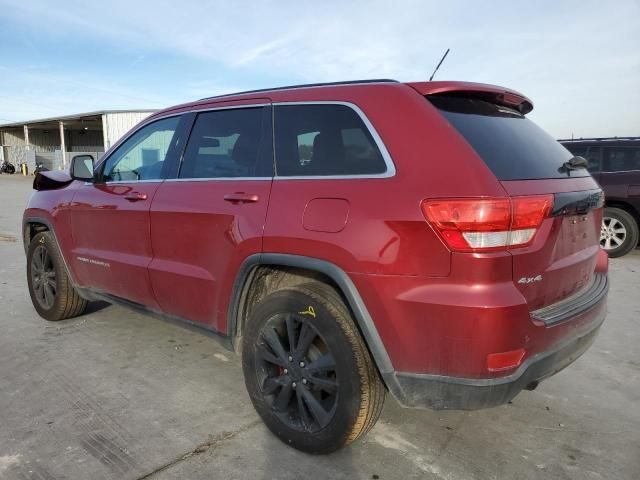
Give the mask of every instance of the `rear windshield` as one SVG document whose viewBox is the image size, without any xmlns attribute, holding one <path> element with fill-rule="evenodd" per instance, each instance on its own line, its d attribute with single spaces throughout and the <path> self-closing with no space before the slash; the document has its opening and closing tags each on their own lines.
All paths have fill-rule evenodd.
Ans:
<svg viewBox="0 0 640 480">
<path fill-rule="evenodd" d="M 541 179 L 575 177 L 582 177 L 590 175 L 586 169 L 568 171 L 561 166 L 574 156 L 552 137 L 534 123 L 515 110 L 482 100 L 462 97 L 437 95 L 427 97 L 430 102 L 439 109 L 453 127 L 457 129 L 493 172 L 499 180 Z"/>
</svg>

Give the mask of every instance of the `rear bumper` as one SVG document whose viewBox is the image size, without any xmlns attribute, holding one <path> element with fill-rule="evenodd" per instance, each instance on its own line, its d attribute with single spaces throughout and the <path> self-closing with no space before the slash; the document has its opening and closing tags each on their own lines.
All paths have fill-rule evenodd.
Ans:
<svg viewBox="0 0 640 480">
<path fill-rule="evenodd" d="M 540 381 L 562 370 L 583 354 L 593 342 L 606 315 L 603 308 L 596 321 L 592 323 L 590 329 L 568 339 L 551 349 L 531 356 L 510 376 L 486 379 L 471 379 L 436 375 L 395 372 L 385 375 L 385 381 L 394 397 L 405 407 L 440 409 L 453 409 L 472 410 L 492 407 L 507 403 L 526 387 L 533 388 Z"/>
</svg>

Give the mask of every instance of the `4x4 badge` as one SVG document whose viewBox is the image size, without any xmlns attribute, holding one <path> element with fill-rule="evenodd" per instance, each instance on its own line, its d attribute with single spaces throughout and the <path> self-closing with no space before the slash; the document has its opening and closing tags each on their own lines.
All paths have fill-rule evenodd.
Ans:
<svg viewBox="0 0 640 480">
<path fill-rule="evenodd" d="M 534 277 L 523 277 L 518 280 L 519 285 L 520 284 L 527 284 L 535 282 L 539 282 L 542 281 L 542 275 L 538 275 Z"/>
<path fill-rule="evenodd" d="M 297 312 L 302 315 L 309 315 L 313 317 L 314 318 L 316 318 L 316 314 L 314 308 L 311 306 L 310 305 L 306 311 Z"/>
</svg>

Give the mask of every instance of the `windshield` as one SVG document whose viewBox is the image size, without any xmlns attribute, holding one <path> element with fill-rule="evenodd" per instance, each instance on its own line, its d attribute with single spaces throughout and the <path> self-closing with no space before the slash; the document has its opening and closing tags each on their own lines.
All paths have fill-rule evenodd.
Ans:
<svg viewBox="0 0 640 480">
<path fill-rule="evenodd" d="M 546 179 L 552 178 L 581 177 L 590 175 L 586 169 L 566 170 L 562 165 L 574 156 L 552 137 L 534 123 L 519 112 L 508 107 L 501 106 L 482 100 L 465 97 L 447 96 L 427 96 L 432 104 L 437 107 L 449 122 L 467 141 L 489 167 L 499 180 Z"/>
</svg>

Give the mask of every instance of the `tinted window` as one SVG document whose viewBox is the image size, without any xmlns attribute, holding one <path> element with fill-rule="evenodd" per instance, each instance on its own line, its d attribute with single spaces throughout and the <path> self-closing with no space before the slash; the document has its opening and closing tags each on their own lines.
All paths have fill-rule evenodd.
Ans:
<svg viewBox="0 0 640 480">
<path fill-rule="evenodd" d="M 579 145 L 569 144 L 563 144 L 573 155 L 577 156 L 581 156 L 588 160 L 588 170 L 592 172 L 596 172 L 600 171 L 600 162 L 601 148 L 599 147 Z"/>
<path fill-rule="evenodd" d="M 190 135 L 179 174 L 179 178 L 220 178 L 272 176 L 273 164 L 268 108 L 264 107 L 222 110 L 200 113 L 196 119 Z"/>
<path fill-rule="evenodd" d="M 174 140 L 176 130 L 180 121 L 180 117 L 172 117 L 151 123 L 139 130 L 126 140 L 106 161 L 103 171 L 103 181 L 125 181 L 154 180 L 163 178 L 162 172 L 167 153 Z"/>
<path fill-rule="evenodd" d="M 278 176 L 372 175 L 386 173 L 386 164 L 372 136 L 360 117 L 353 109 L 344 105 L 308 104 L 310 105 L 280 105 L 275 108 L 276 167 Z"/>
<path fill-rule="evenodd" d="M 603 166 L 603 171 L 610 172 L 636 170 L 640 170 L 640 147 L 604 147 Z"/>
<path fill-rule="evenodd" d="M 516 111 L 481 100 L 460 97 L 432 96 L 428 99 L 437 107 L 453 127 L 457 129 L 497 177 L 501 180 L 561 178 L 590 175 L 586 169 L 580 169 L 568 172 L 561 168 L 573 155 L 552 137 L 534 123 Z"/>
<path fill-rule="evenodd" d="M 585 158 L 587 154 L 588 148 L 587 146 L 575 145 L 567 144 L 563 144 L 573 155 L 577 156 L 581 156 Z"/>
</svg>

